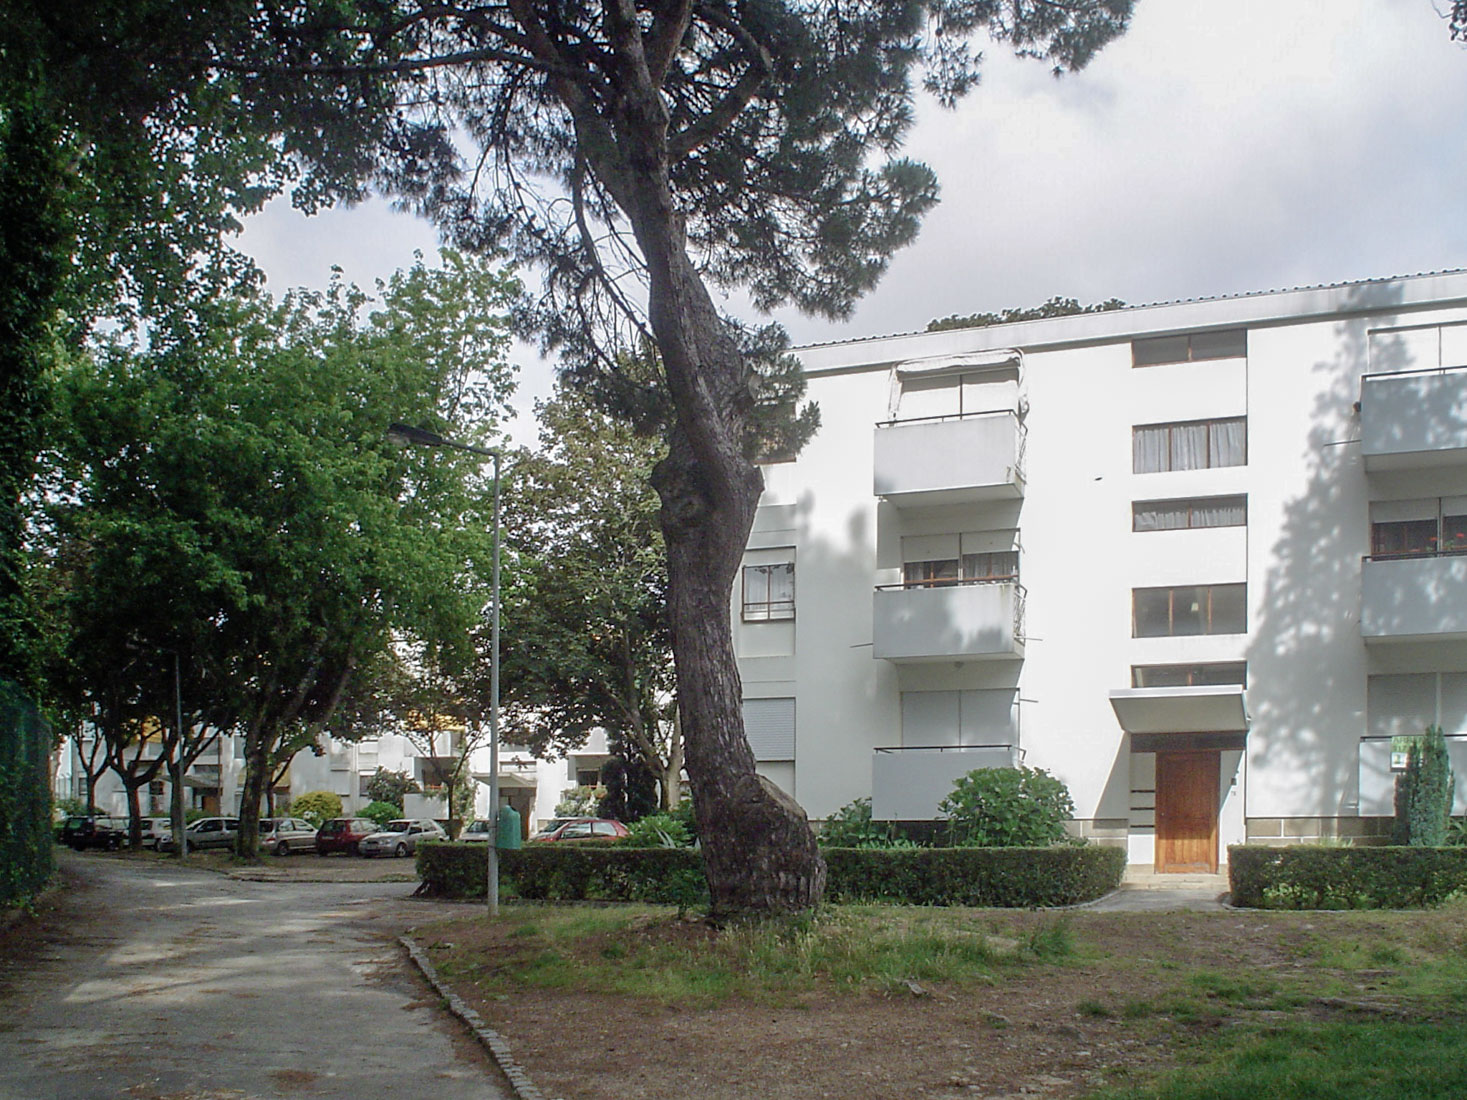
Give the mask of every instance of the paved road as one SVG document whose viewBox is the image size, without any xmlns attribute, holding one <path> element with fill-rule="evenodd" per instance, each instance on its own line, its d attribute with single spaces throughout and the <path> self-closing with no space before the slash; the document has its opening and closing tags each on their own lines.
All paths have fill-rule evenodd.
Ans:
<svg viewBox="0 0 1467 1100">
<path fill-rule="evenodd" d="M 63 853 L 82 885 L 61 907 L 68 931 L 14 968 L 0 993 L 0 1100 L 501 1100 L 507 1095 L 498 1072 L 439 1007 L 392 938 L 417 920 L 432 918 L 401 883 L 241 883 L 209 872 Z"/>
</svg>

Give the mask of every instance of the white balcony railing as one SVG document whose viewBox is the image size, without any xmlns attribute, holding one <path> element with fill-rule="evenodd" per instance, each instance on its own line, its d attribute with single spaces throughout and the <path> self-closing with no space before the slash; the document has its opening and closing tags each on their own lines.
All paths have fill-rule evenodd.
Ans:
<svg viewBox="0 0 1467 1100">
<path fill-rule="evenodd" d="M 1362 453 L 1367 471 L 1458 465 L 1467 466 L 1467 367 L 1449 368 L 1370 374 L 1362 378 L 1360 411 Z"/>
<path fill-rule="evenodd" d="M 1467 554 L 1430 554 L 1407 556 L 1369 556 L 1362 562 L 1361 633 L 1367 643 L 1418 640 L 1467 640 Z"/>
<path fill-rule="evenodd" d="M 873 656 L 901 663 L 934 660 L 995 660 L 1023 658 L 1025 588 L 1015 579 L 999 579 L 937 585 L 877 587 L 873 598 Z"/>
<path fill-rule="evenodd" d="M 1024 489 L 1023 463 L 1026 432 L 1015 410 L 998 410 L 990 412 L 881 423 L 875 427 L 873 493 L 902 506 L 969 502 L 1022 497 Z"/>
</svg>

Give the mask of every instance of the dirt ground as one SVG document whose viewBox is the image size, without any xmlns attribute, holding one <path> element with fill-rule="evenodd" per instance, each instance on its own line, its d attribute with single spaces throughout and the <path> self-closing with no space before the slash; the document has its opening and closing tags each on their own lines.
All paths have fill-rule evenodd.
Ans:
<svg viewBox="0 0 1467 1100">
<path fill-rule="evenodd" d="M 651 1100 L 855 1097 L 994 1100 L 1074 1097 L 1187 1061 L 1187 1050 L 1227 1025 L 1229 1007 L 1207 1010 L 1207 981 L 1201 982 L 1202 1011 L 1196 1011 L 1199 967 L 1215 977 L 1214 986 L 1250 976 L 1274 981 L 1302 967 L 1319 968 L 1307 947 L 1321 931 L 1389 943 L 1400 929 L 1358 914 L 1156 913 L 1075 913 L 1066 915 L 1077 953 L 1065 962 L 1008 969 L 990 985 L 906 987 L 861 993 L 824 992 L 781 1003 L 734 1001 L 715 1008 L 651 1007 L 622 998 L 534 988 L 508 998 L 481 996 L 469 982 L 455 986 L 509 1043 L 517 1059 L 546 1095 L 574 1100 Z M 512 955 L 517 947 L 482 921 L 467 920 L 418 929 L 419 939 L 439 951 Z M 1020 941 L 1051 913 L 994 913 L 992 917 Z M 1180 998 L 1190 1000 L 1192 1011 L 1167 1011 Z M 1369 971 L 1359 992 L 1371 997 L 1369 982 L 1382 971 Z M 694 925 L 686 935 L 706 935 Z"/>
</svg>

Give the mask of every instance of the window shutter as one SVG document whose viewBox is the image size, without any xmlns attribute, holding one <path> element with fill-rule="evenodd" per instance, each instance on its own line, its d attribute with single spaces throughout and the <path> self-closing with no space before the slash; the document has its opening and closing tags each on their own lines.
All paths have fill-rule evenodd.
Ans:
<svg viewBox="0 0 1467 1100">
<path fill-rule="evenodd" d="M 746 736 L 757 761 L 792 761 L 795 757 L 795 700 L 791 698 L 747 699 L 743 704 L 743 714 Z"/>
</svg>

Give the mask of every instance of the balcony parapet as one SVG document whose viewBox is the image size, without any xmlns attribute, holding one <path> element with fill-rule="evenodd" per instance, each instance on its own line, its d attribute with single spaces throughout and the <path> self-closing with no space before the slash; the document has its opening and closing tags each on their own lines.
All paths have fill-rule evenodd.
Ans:
<svg viewBox="0 0 1467 1100">
<path fill-rule="evenodd" d="M 1467 365 L 1441 368 L 1370 374 L 1362 377 L 1360 409 L 1362 454 L 1367 471 L 1467 465 Z"/>
<path fill-rule="evenodd" d="M 872 816 L 878 820 L 931 820 L 940 817 L 939 803 L 952 791 L 955 782 L 970 771 L 980 768 L 1013 767 L 1019 762 L 1019 751 L 1012 742 L 986 744 L 876 748 L 873 753 Z"/>
<path fill-rule="evenodd" d="M 1024 458 L 1026 431 L 1018 413 L 1011 409 L 878 423 L 875 430 L 873 493 L 903 507 L 1022 498 L 1024 491 Z"/>
<path fill-rule="evenodd" d="M 1014 578 L 997 578 L 921 584 L 880 586 L 874 592 L 873 619 L 873 657 L 898 662 L 917 662 L 935 660 L 991 660 L 1022 659 L 1024 652 L 1024 622 L 1025 588 Z"/>
<path fill-rule="evenodd" d="M 1360 630 L 1367 644 L 1406 641 L 1467 641 L 1467 553 L 1440 552 L 1424 554 L 1367 556 L 1362 560 Z"/>
</svg>

